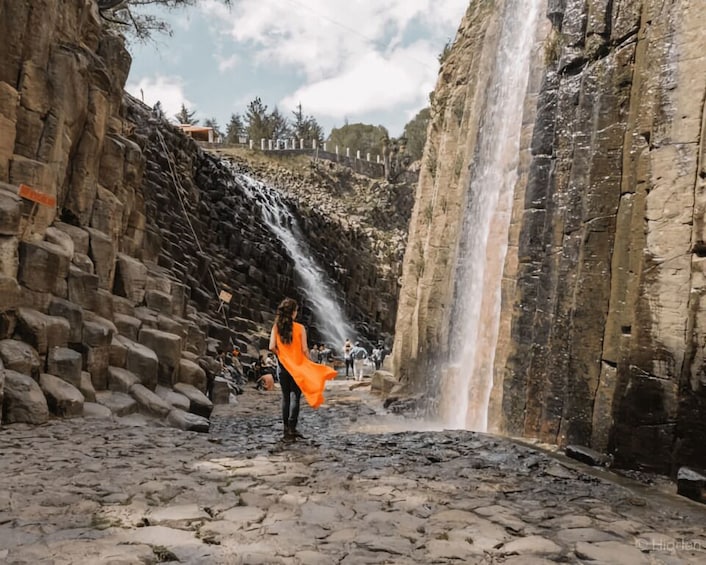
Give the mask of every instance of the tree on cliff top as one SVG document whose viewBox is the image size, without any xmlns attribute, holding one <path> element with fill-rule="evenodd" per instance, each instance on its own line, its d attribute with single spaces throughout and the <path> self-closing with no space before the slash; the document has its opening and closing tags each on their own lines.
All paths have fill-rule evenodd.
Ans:
<svg viewBox="0 0 706 565">
<path fill-rule="evenodd" d="M 154 33 L 165 33 L 171 36 L 172 32 L 170 25 L 162 19 L 152 14 L 143 13 L 142 9 L 154 6 L 158 6 L 173 10 L 195 5 L 199 0 L 96 0 L 102 17 L 108 26 L 116 29 L 127 36 L 142 42 L 148 41 Z M 232 0 L 219 0 L 228 7 L 232 4 Z"/>
<path fill-rule="evenodd" d="M 407 152 L 413 161 L 421 159 L 427 135 L 427 128 L 430 118 L 430 108 L 427 107 L 419 111 L 413 119 L 405 125 L 403 134 L 407 141 Z"/>
<path fill-rule="evenodd" d="M 351 124 L 346 123 L 345 125 L 339 128 L 333 128 L 327 140 L 329 150 L 333 151 L 336 145 L 341 153 L 344 153 L 346 148 L 350 148 L 352 156 L 355 156 L 356 151 L 360 151 L 364 159 L 369 152 L 374 160 L 376 155 L 382 155 L 382 147 L 381 140 L 389 137 L 388 130 L 382 125 L 375 126 L 361 123 Z"/>
<path fill-rule="evenodd" d="M 292 125 L 292 132 L 295 138 L 299 140 L 303 140 L 307 148 L 311 147 L 312 141 L 316 141 L 317 145 L 321 145 L 324 139 L 323 130 L 316 120 L 313 116 L 307 116 L 303 114 L 301 102 L 297 107 L 297 110 L 293 111 L 295 119 Z"/>
<path fill-rule="evenodd" d="M 181 110 L 174 116 L 177 121 L 181 124 L 185 124 L 194 125 L 198 123 L 198 119 L 194 119 L 195 111 L 191 111 L 187 108 L 182 101 Z"/>
</svg>

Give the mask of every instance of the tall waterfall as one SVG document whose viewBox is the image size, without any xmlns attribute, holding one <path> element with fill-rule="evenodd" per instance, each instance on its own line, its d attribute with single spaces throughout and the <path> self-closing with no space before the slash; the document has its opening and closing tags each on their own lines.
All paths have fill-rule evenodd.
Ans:
<svg viewBox="0 0 706 565">
<path fill-rule="evenodd" d="M 294 267 L 302 282 L 302 289 L 306 295 L 307 303 L 313 313 L 316 324 L 321 334 L 325 336 L 338 347 L 348 338 L 354 338 L 355 332 L 347 320 L 336 299 L 334 291 L 327 282 L 327 275 L 316 262 L 303 237 L 297 222 L 277 192 L 263 183 L 245 174 L 236 172 L 234 175 L 250 198 L 259 203 L 264 221 L 282 243 L 294 262 Z"/>
<path fill-rule="evenodd" d="M 493 380 L 493 366 L 498 334 L 501 300 L 501 281 L 506 252 L 514 186 L 516 181 L 524 100 L 528 82 L 531 53 L 542 0 L 506 0 L 495 67 L 471 168 L 469 199 L 460 246 L 456 277 L 456 296 L 451 323 L 452 332 L 451 357 L 442 387 L 439 408 L 442 422 L 446 427 L 486 431 L 490 396 Z"/>
</svg>

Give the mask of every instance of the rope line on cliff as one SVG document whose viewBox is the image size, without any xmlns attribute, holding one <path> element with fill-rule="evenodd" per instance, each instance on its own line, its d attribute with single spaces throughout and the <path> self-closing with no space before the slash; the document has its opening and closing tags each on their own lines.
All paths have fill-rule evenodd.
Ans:
<svg viewBox="0 0 706 565">
<path fill-rule="evenodd" d="M 196 232 L 191 221 L 181 193 L 184 189 L 179 180 L 171 153 L 168 148 L 161 132 L 158 128 L 154 128 L 156 132 L 166 156 L 170 172 L 173 179 L 176 193 L 185 219 L 193 236 L 199 252 L 203 254 L 204 252 Z M 213 286 L 215 296 L 219 297 L 219 288 L 212 270 L 209 264 L 207 270 Z M 226 313 L 223 309 L 223 316 L 226 327 L 230 329 Z"/>
</svg>

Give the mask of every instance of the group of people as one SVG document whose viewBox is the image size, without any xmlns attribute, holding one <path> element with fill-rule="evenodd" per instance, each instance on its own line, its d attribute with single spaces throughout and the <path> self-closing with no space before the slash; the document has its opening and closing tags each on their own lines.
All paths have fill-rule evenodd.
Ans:
<svg viewBox="0 0 706 565">
<path fill-rule="evenodd" d="M 384 345 L 380 342 L 373 348 L 371 354 L 357 340 L 354 345 L 349 338 L 343 344 L 344 361 L 345 365 L 345 377 L 350 379 L 349 372 L 350 370 L 354 379 L 358 381 L 363 379 L 366 362 L 367 358 L 372 362 L 376 370 L 379 370 L 386 355 Z"/>
<path fill-rule="evenodd" d="M 310 351 L 310 358 L 315 361 L 319 363 L 326 363 L 331 361 L 332 354 L 332 350 L 321 343 L 317 345 L 313 345 Z"/>
</svg>

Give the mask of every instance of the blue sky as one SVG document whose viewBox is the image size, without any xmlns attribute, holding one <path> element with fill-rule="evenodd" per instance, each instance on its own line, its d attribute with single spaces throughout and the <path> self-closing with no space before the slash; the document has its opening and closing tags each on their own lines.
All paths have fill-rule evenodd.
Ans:
<svg viewBox="0 0 706 565">
<path fill-rule="evenodd" d="M 196 6 L 172 12 L 160 12 L 171 24 L 174 35 L 157 37 L 154 43 L 130 45 L 133 62 L 126 89 L 152 106 L 158 99 L 171 118 L 184 102 L 202 122 L 208 118 L 215 118 L 223 129 L 233 113 L 244 114 L 248 103 L 258 95 L 271 111 L 275 106 L 288 118 L 300 102 L 305 114 L 314 116 L 328 135 L 331 128 L 359 122 L 385 126 L 394 137 L 400 135 L 404 126 L 419 110 L 428 105 L 428 95 L 434 88 L 438 71 L 438 57 L 447 42 L 453 39 L 470 0 L 235 0 L 230 10 L 216 0 L 201 0 Z"/>
</svg>

